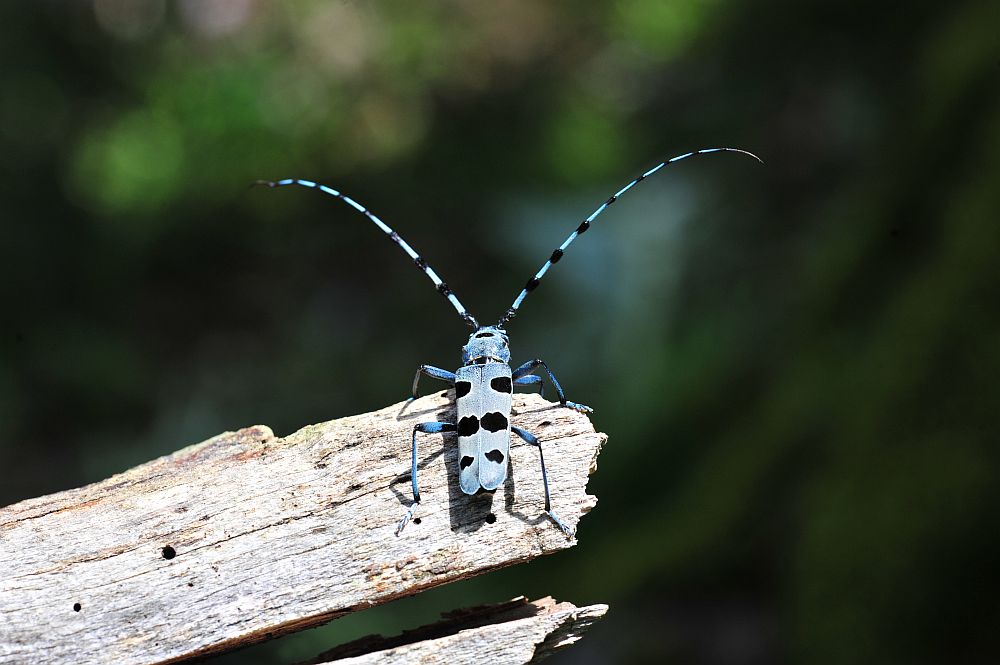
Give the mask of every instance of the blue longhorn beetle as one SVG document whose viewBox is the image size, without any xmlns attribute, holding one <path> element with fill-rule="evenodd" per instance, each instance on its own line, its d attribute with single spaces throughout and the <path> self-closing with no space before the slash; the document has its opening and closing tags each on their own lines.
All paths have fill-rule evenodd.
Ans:
<svg viewBox="0 0 1000 665">
<path fill-rule="evenodd" d="M 558 395 L 560 405 L 582 412 L 593 412 L 590 407 L 567 400 L 561 386 L 545 362 L 539 359 L 531 360 L 512 370 L 510 366 L 509 338 L 503 326 L 516 315 L 526 296 L 534 290 L 548 270 L 561 259 L 574 240 L 588 230 L 595 219 L 635 185 L 668 165 L 693 156 L 721 152 L 740 153 L 761 161 L 755 154 L 736 148 L 707 148 L 679 155 L 658 164 L 630 182 L 605 201 L 576 228 L 528 281 L 511 306 L 495 326 L 481 326 L 462 304 L 450 288 L 415 250 L 392 229 L 357 201 L 334 189 L 308 180 L 292 178 L 275 181 L 260 180 L 255 184 L 273 187 L 297 185 L 317 190 L 340 199 L 365 216 L 405 252 L 474 330 L 463 349 L 462 366 L 454 372 L 422 364 L 414 377 L 411 400 L 417 398 L 419 379 L 423 374 L 454 386 L 457 401 L 457 423 L 425 422 L 414 426 L 411 443 L 411 477 L 413 502 L 399 523 L 396 532 L 397 537 L 409 522 L 421 501 L 417 478 L 417 433 L 458 432 L 460 485 L 463 492 L 471 496 L 481 490 L 493 492 L 506 480 L 511 432 L 538 449 L 545 499 L 544 511 L 569 538 L 575 534 L 551 509 L 550 496 L 541 443 L 535 435 L 511 424 L 512 398 L 513 387 L 539 384 L 543 389 L 543 378 L 535 374 L 539 367 L 544 370 Z"/>
</svg>

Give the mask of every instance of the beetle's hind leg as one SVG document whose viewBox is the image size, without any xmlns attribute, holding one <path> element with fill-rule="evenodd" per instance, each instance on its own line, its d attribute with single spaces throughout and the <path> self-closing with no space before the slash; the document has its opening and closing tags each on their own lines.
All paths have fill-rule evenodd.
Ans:
<svg viewBox="0 0 1000 665">
<path fill-rule="evenodd" d="M 511 431 L 516 434 L 527 443 L 538 448 L 541 468 L 545 500 L 545 513 L 551 518 L 567 537 L 573 538 L 575 533 L 565 522 L 551 510 L 551 506 L 547 475 L 542 450 L 541 442 L 532 434 L 521 428 L 515 426 L 511 426 Z"/>
<path fill-rule="evenodd" d="M 417 432 L 430 433 L 453 432 L 457 429 L 455 424 L 442 422 L 427 422 L 415 425 L 412 435 L 411 462 L 411 483 L 414 502 L 409 508 L 397 527 L 394 535 L 399 536 L 402 531 L 411 520 L 416 509 L 420 503 L 420 496 L 417 475 Z"/>
</svg>

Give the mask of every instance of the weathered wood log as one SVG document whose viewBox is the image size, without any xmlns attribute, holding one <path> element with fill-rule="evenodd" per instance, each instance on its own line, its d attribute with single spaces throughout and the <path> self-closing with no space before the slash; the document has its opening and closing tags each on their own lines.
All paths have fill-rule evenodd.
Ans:
<svg viewBox="0 0 1000 665">
<path fill-rule="evenodd" d="M 328 651 L 302 665 L 396 665 L 410 663 L 425 665 L 464 663 L 489 663 L 493 665 L 521 665 L 538 662 L 552 653 L 577 641 L 591 624 L 607 612 L 607 605 L 593 605 L 580 608 L 566 602 L 558 603 L 549 596 L 529 603 L 523 596 L 504 603 L 475 607 L 448 613 L 442 621 L 405 632 L 395 637 L 369 636 Z"/>
<path fill-rule="evenodd" d="M 495 495 L 465 496 L 458 487 L 455 435 L 423 435 L 418 439 L 422 502 L 415 519 L 398 538 L 393 531 L 409 504 L 410 436 L 414 423 L 455 418 L 452 391 L 309 427 L 280 439 L 263 425 L 223 434 L 89 486 L 22 502 L 0 510 L 0 662 L 69 662 L 166 663 L 228 650 L 319 624 L 350 612 L 569 547 L 575 544 L 542 514 L 543 497 L 537 450 L 513 439 L 511 477 Z M 605 436 L 595 432 L 587 417 L 530 395 L 515 395 L 515 423 L 541 436 L 553 493 L 553 508 L 573 527 L 597 502 L 584 491 Z"/>
</svg>

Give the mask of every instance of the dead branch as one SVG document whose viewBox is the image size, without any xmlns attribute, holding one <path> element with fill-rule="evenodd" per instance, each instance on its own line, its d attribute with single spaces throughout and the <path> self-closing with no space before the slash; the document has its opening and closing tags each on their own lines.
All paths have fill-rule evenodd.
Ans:
<svg viewBox="0 0 1000 665">
<path fill-rule="evenodd" d="M 337 616 L 575 545 L 542 514 L 543 498 L 537 450 L 513 439 L 511 477 L 495 495 L 468 497 L 458 488 L 455 435 L 422 435 L 419 450 L 422 503 L 413 522 L 398 538 L 393 531 L 410 502 L 409 475 L 410 433 L 415 423 L 454 418 L 452 391 L 305 428 L 280 439 L 263 425 L 221 435 L 88 486 L 0 508 L 0 662 L 67 662 L 166 663 L 228 650 L 329 621 Z M 515 395 L 515 423 L 541 436 L 552 487 L 554 509 L 573 527 L 597 501 L 584 490 L 605 436 L 595 432 L 587 417 L 530 395 Z"/>
<path fill-rule="evenodd" d="M 302 665 L 365 665 L 419 663 L 423 665 L 488 662 L 492 665 L 521 665 L 538 662 L 554 652 L 578 641 L 587 628 L 607 612 L 607 605 L 594 605 L 578 608 L 569 602 L 558 603 L 549 596 L 529 603 L 523 596 L 504 603 L 475 607 L 448 613 L 443 620 L 393 637 L 369 636 L 333 649 Z"/>
</svg>

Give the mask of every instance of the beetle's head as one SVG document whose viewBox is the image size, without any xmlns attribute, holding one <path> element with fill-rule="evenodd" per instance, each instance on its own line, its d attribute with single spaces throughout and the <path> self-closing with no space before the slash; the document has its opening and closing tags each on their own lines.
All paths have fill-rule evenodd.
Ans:
<svg viewBox="0 0 1000 665">
<path fill-rule="evenodd" d="M 501 328 L 493 326 L 485 326 L 477 329 L 470 337 L 467 344 L 463 348 L 463 364 L 468 365 L 489 362 L 498 362 L 509 363 L 510 355 L 508 345 L 508 336 Z"/>
</svg>

